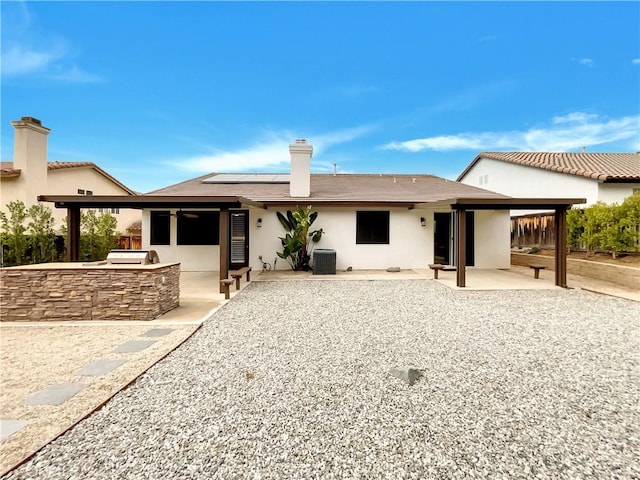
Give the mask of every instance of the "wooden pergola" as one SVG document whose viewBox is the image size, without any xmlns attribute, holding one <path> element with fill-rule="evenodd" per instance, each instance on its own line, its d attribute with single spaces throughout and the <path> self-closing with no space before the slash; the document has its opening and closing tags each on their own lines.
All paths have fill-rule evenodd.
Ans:
<svg viewBox="0 0 640 480">
<path fill-rule="evenodd" d="M 229 264 L 229 224 L 228 215 L 229 209 L 238 208 L 248 205 L 261 208 L 265 208 L 263 204 L 238 196 L 217 197 L 209 196 L 170 196 L 136 195 L 127 196 L 113 195 L 98 195 L 92 196 L 70 195 L 43 195 L 38 197 L 38 201 L 54 203 L 56 208 L 67 208 L 67 261 L 74 262 L 79 260 L 80 223 L 80 208 L 126 208 L 130 209 L 161 208 L 169 209 L 198 208 L 219 209 L 219 234 L 220 238 L 219 249 L 220 279 L 228 278 Z M 220 293 L 223 293 L 223 289 L 220 285 Z"/>
<path fill-rule="evenodd" d="M 545 210 L 554 211 L 555 217 L 555 285 L 565 288 L 567 287 L 567 233 L 566 212 L 573 205 L 587 202 L 584 198 L 542 198 L 506 198 L 502 199 L 470 198 L 453 199 L 449 204 L 451 208 L 455 213 L 457 234 L 454 240 L 456 256 L 456 283 L 458 287 L 466 287 L 466 211 L 485 210 Z"/>
<path fill-rule="evenodd" d="M 220 280 L 228 277 L 229 230 L 228 209 L 252 206 L 259 208 L 267 208 L 266 204 L 238 196 L 180 196 L 158 195 L 132 195 L 128 196 L 108 195 L 85 196 L 79 195 L 43 195 L 38 197 L 38 201 L 51 202 L 58 208 L 66 208 L 68 212 L 67 219 L 67 261 L 79 261 L 80 218 L 80 208 L 128 208 L 133 209 L 156 208 L 199 208 L 220 209 L 219 223 L 220 243 L 219 248 Z M 410 209 L 421 208 L 432 208 L 438 205 L 447 205 L 455 212 L 456 234 L 454 241 L 456 264 L 456 282 L 458 287 L 466 287 L 466 212 L 478 210 L 546 210 L 555 212 L 555 285 L 567 288 L 567 271 L 566 267 L 567 237 L 566 212 L 572 205 L 586 203 L 585 198 L 504 198 L 456 198 L 425 203 L 391 202 L 395 206 L 405 206 Z M 349 206 L 364 205 L 372 206 L 371 202 L 353 202 L 320 201 L 313 204 L 326 206 L 331 205 Z M 389 205 L 384 202 L 375 202 L 376 205 Z"/>
</svg>

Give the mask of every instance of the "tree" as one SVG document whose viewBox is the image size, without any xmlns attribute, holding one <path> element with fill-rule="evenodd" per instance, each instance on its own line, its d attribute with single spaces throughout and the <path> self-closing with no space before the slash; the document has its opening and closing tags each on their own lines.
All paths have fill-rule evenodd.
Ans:
<svg viewBox="0 0 640 480">
<path fill-rule="evenodd" d="M 620 207 L 620 225 L 622 229 L 622 241 L 628 252 L 629 251 L 640 251 L 640 193 L 635 193 L 624 200 Z"/>
<path fill-rule="evenodd" d="M 567 213 L 568 244 L 569 250 L 579 250 L 581 247 L 581 238 L 584 232 L 585 226 L 585 217 L 583 209 L 570 209 Z"/>
<path fill-rule="evenodd" d="M 287 211 L 286 216 L 277 211 L 277 216 L 282 226 L 287 232 L 284 237 L 279 237 L 284 251 L 276 253 L 279 257 L 287 260 L 293 270 L 297 271 L 304 270 L 309 270 L 309 265 L 313 244 L 319 242 L 324 232 L 323 229 L 310 231 L 311 226 L 317 218 L 318 212 L 311 212 L 312 208 L 311 206 L 304 208 L 298 206 L 295 211 Z"/>
<path fill-rule="evenodd" d="M 117 246 L 117 234 L 116 229 L 117 225 L 117 221 L 115 217 L 109 213 L 105 213 L 98 215 L 92 209 L 81 212 L 80 256 L 83 260 L 92 261 L 102 260 L 106 258 L 110 250 Z"/>
<path fill-rule="evenodd" d="M 0 225 L 2 233 L 2 265 L 21 265 L 25 263 L 27 250 L 27 240 L 25 236 L 26 229 L 24 223 L 27 217 L 27 211 L 24 203 L 18 200 L 7 203 L 8 217 L 5 212 L 0 212 Z"/>
<path fill-rule="evenodd" d="M 34 204 L 27 211 L 28 215 L 31 219 L 28 224 L 29 241 L 31 248 L 31 263 L 39 263 L 48 262 L 56 260 L 57 254 L 56 243 L 55 245 L 56 237 L 54 230 L 54 219 L 50 208 L 39 204 Z"/>
</svg>

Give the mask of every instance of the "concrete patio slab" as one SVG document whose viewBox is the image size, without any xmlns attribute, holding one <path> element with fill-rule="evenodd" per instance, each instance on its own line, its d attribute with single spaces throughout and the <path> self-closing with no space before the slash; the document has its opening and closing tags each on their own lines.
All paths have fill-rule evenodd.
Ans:
<svg viewBox="0 0 640 480">
<path fill-rule="evenodd" d="M 116 359 L 114 360 L 99 360 L 93 363 L 82 368 L 74 373 L 74 375 L 83 376 L 99 376 L 104 375 L 112 371 L 120 366 L 126 362 L 126 360 Z"/>
<path fill-rule="evenodd" d="M 552 280 L 540 278 L 534 280 L 532 272 L 529 276 L 525 276 L 510 270 L 466 268 L 466 287 L 457 287 L 456 282 L 456 271 L 441 271 L 439 277 L 436 281 L 450 288 L 463 291 L 476 290 L 550 290 L 562 288 L 555 285 Z"/>
<path fill-rule="evenodd" d="M 0 442 L 6 439 L 27 425 L 28 425 L 28 422 L 24 420 L 19 420 L 8 419 L 4 420 L 0 420 Z"/>
<path fill-rule="evenodd" d="M 140 341 L 135 340 L 129 341 L 124 343 L 117 347 L 112 351 L 115 353 L 133 353 L 142 351 L 151 346 L 155 342 L 154 340 L 144 341 Z"/>
<path fill-rule="evenodd" d="M 63 383 L 57 384 L 49 385 L 44 389 L 37 392 L 23 402 L 28 405 L 59 405 L 65 402 L 86 388 L 88 385 L 77 383 Z"/>
</svg>

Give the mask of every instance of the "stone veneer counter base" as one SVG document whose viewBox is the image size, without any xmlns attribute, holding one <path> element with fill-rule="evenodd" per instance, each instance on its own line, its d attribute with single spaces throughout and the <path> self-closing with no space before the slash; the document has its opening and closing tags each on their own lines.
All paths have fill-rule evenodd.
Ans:
<svg viewBox="0 0 640 480">
<path fill-rule="evenodd" d="M 49 263 L 0 269 L 0 321 L 53 321 L 78 320 L 152 320 L 179 306 L 179 283 L 180 263 L 137 265 L 107 265 L 96 263 Z"/>
</svg>

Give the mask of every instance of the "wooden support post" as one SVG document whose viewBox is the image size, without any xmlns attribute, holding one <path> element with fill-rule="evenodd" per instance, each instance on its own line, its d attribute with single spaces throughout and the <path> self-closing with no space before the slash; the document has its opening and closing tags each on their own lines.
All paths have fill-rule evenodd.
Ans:
<svg viewBox="0 0 640 480">
<path fill-rule="evenodd" d="M 566 218 L 567 212 L 565 208 L 557 208 L 555 212 L 555 236 L 556 240 L 555 251 L 555 284 L 564 288 L 568 287 L 567 286 L 567 222 Z"/>
<path fill-rule="evenodd" d="M 456 233 L 455 238 L 456 262 L 456 281 L 458 287 L 466 287 L 466 272 L 465 268 L 466 264 L 466 210 L 462 209 L 456 211 Z"/>
<path fill-rule="evenodd" d="M 66 260 L 69 262 L 75 262 L 79 261 L 80 228 L 80 207 L 75 206 L 67 208 L 67 245 Z"/>
<path fill-rule="evenodd" d="M 219 270 L 220 280 L 224 280 L 228 277 L 229 245 L 229 213 L 228 208 L 221 208 L 219 218 Z M 225 293 L 224 285 L 220 283 L 220 293 Z"/>
</svg>

